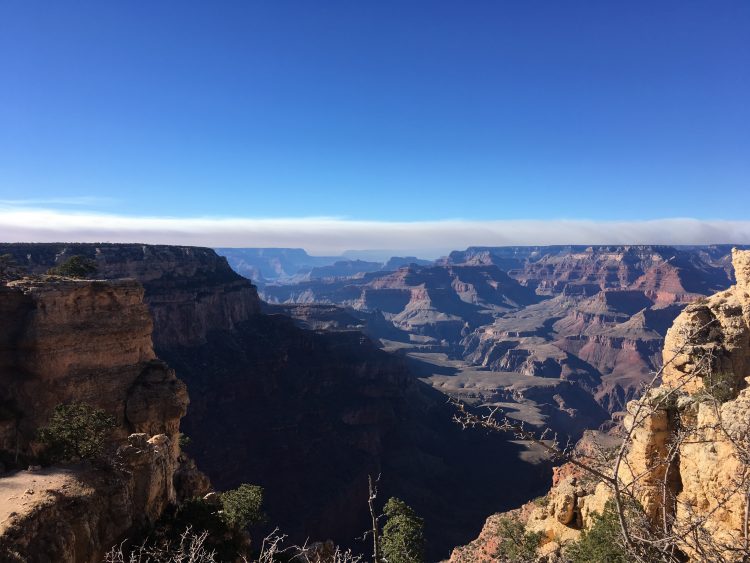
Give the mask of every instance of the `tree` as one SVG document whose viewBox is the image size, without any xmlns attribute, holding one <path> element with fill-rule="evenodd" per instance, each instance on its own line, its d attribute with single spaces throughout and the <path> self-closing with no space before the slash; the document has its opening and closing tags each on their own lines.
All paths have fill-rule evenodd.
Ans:
<svg viewBox="0 0 750 563">
<path fill-rule="evenodd" d="M 0 255 L 0 280 L 10 280 L 18 278 L 22 275 L 21 269 L 16 262 L 14 256 L 6 253 L 7 254 Z"/>
<path fill-rule="evenodd" d="M 263 493 L 263 488 L 257 485 L 243 484 L 236 489 L 221 493 L 220 499 L 223 509 L 223 514 L 225 519 L 229 525 L 238 529 L 242 529 L 251 524 L 259 523 L 263 521 L 264 515 L 262 511 Z"/>
<path fill-rule="evenodd" d="M 424 559 L 424 550 L 425 544 L 423 534 L 423 520 L 417 516 L 413 509 L 400 499 L 391 497 L 385 505 L 383 510 L 386 520 L 380 537 L 382 557 L 386 563 L 421 563 Z"/>
<path fill-rule="evenodd" d="M 77 458 L 86 460 L 98 457 L 102 452 L 107 439 L 115 425 L 115 418 L 103 410 L 95 408 L 85 403 L 72 403 L 64 405 L 58 405 L 54 410 L 46 426 L 41 428 L 38 433 L 39 439 L 47 448 L 46 452 L 51 461 L 62 461 Z"/>
<path fill-rule="evenodd" d="M 538 532 L 527 533 L 521 522 L 513 518 L 501 518 L 498 523 L 498 533 L 502 539 L 496 554 L 500 561 L 512 563 L 524 563 L 535 559 L 536 551 L 540 544 L 542 539 L 542 534 Z"/>
<path fill-rule="evenodd" d="M 84 279 L 97 273 L 98 269 L 95 261 L 75 254 L 60 264 L 50 269 L 47 273 L 51 275 L 56 275 L 80 279 Z"/>
</svg>

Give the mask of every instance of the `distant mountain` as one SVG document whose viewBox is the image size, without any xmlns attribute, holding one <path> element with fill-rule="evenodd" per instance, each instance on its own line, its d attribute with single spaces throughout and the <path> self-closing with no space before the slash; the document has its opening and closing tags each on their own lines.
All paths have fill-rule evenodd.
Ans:
<svg viewBox="0 0 750 563">
<path fill-rule="evenodd" d="M 348 251 L 342 256 L 311 256 L 304 249 L 282 248 L 216 248 L 217 254 L 226 257 L 233 270 L 243 276 L 261 285 L 268 283 L 297 283 L 308 280 L 350 277 L 381 270 L 392 271 L 409 264 L 427 265 L 433 262 L 412 256 L 403 257 L 393 256 L 385 261 L 365 260 L 352 256 L 356 254 L 368 254 L 363 252 Z"/>
<path fill-rule="evenodd" d="M 232 269 L 241 275 L 254 281 L 262 282 L 266 280 L 281 280 L 309 272 L 312 268 L 330 265 L 341 259 L 340 257 L 328 257 L 310 256 L 304 249 L 284 248 L 218 248 L 214 250 L 221 256 L 226 257 Z"/>
</svg>

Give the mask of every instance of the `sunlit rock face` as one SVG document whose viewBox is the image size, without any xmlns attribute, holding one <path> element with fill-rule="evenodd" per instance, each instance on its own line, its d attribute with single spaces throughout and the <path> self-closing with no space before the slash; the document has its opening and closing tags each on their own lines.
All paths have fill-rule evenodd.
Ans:
<svg viewBox="0 0 750 563">
<path fill-rule="evenodd" d="M 16 495 L 10 494 L 6 503 L 21 495 L 23 499 L 0 524 L 0 553 L 15 553 L 25 561 L 100 562 L 105 552 L 127 534 L 155 522 L 169 505 L 178 500 L 174 474 L 181 473 L 181 496 L 197 494 L 210 485 L 179 450 L 179 424 L 188 407 L 186 385 L 176 377 L 174 371 L 156 356 L 152 343 L 153 324 L 141 284 L 134 280 L 97 281 L 44 277 L 11 281 L 0 286 L 0 401 L 4 415 L 0 423 L 0 446 L 5 460 L 17 464 L 39 453 L 42 446 L 36 442 L 37 429 L 45 424 L 56 405 L 83 402 L 114 415 L 117 424 L 105 449 L 118 460 L 114 467 L 94 467 L 84 464 L 44 469 L 43 473 L 21 471 L 4 477 L 21 487 Z"/>
</svg>

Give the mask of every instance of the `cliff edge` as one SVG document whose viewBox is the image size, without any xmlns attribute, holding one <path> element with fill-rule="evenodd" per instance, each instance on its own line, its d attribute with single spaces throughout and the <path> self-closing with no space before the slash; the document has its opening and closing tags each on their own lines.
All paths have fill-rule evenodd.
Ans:
<svg viewBox="0 0 750 563">
<path fill-rule="evenodd" d="M 176 502 L 175 477 L 180 471 L 179 424 L 187 409 L 188 399 L 186 387 L 166 364 L 157 358 L 152 345 L 153 322 L 144 298 L 144 288 L 135 280 L 93 281 L 45 277 L 9 281 L 0 288 L 0 454 L 7 472 L 0 475 L 0 561 L 25 561 L 100 562 L 104 553 L 128 533 L 155 522 L 169 504 Z M 37 430 L 46 423 L 57 404 L 86 403 L 115 417 L 115 426 L 110 445 L 115 462 L 107 465 L 75 464 L 18 470 L 35 461 L 43 447 L 37 442 Z"/>
</svg>

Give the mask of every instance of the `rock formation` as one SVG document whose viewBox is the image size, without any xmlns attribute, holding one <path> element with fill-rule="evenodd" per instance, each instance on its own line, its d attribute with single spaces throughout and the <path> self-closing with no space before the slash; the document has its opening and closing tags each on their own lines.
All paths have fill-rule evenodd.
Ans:
<svg viewBox="0 0 750 563">
<path fill-rule="evenodd" d="M 0 552 L 13 553 L 16 561 L 99 562 L 105 552 L 128 532 L 154 522 L 177 497 L 173 479 L 182 461 L 178 440 L 180 419 L 186 412 L 188 401 L 186 386 L 154 352 L 151 338 L 153 325 L 142 286 L 134 280 L 90 281 L 46 277 L 13 281 L 0 287 L 0 403 L 3 414 L 0 424 L 0 451 L 9 465 L 31 459 L 41 450 L 35 435 L 57 405 L 81 401 L 112 414 L 117 421 L 109 449 L 117 449 L 117 468 L 94 468 L 84 465 L 44 470 L 56 477 L 45 490 L 34 491 L 37 473 L 22 471 L 0 479 L 29 484 L 25 500 L 9 511 L 0 526 Z M 189 464 L 182 470 L 184 483 L 207 485 Z M 12 504 L 16 495 L 2 500 Z"/>
</svg>

